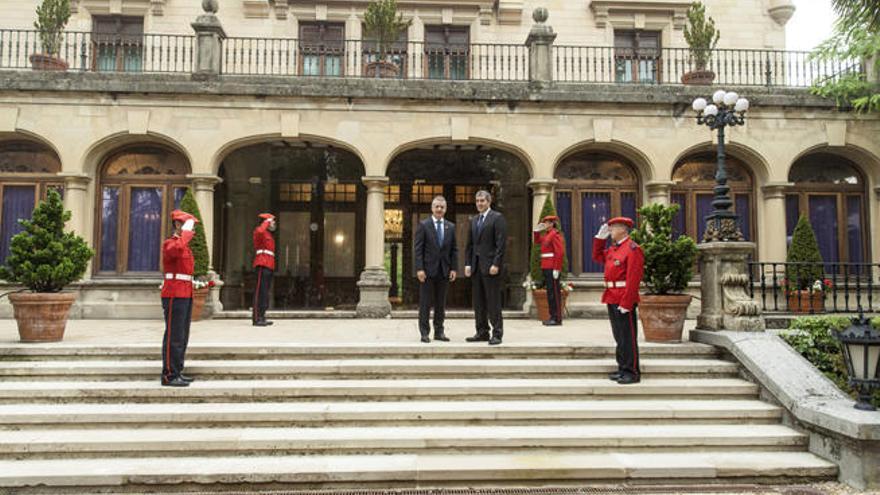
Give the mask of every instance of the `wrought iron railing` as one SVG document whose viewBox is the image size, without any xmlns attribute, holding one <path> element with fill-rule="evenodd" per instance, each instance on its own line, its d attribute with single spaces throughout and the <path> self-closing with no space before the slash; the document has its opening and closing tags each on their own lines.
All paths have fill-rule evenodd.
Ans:
<svg viewBox="0 0 880 495">
<path fill-rule="evenodd" d="M 193 73 L 195 53 L 195 35 L 147 34 L 136 36 L 121 36 L 96 33 L 68 31 L 60 34 L 56 59 L 67 65 L 66 70 L 106 72 L 167 73 Z M 45 69 L 45 61 L 33 60 L 34 56 L 45 52 L 39 33 L 33 30 L 20 30 L 0 29 L 0 69 L 27 70 L 35 67 Z"/>
<path fill-rule="evenodd" d="M 792 313 L 857 313 L 860 309 L 866 312 L 880 312 L 880 263 L 860 263 L 838 262 L 815 263 L 759 262 L 750 262 L 751 296 L 762 305 L 763 310 L 769 312 Z"/>
</svg>

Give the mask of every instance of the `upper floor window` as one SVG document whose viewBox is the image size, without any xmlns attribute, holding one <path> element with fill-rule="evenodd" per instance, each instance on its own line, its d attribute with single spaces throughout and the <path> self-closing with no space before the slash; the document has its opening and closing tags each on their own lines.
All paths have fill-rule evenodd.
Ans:
<svg viewBox="0 0 880 495">
<path fill-rule="evenodd" d="M 616 82 L 657 83 L 659 79 L 661 47 L 660 42 L 660 32 L 652 31 L 615 31 L 614 36 L 615 78 Z"/>
<path fill-rule="evenodd" d="M 314 22 L 300 23 L 299 32 L 301 56 L 301 74 L 311 76 L 340 76 L 344 74 L 343 64 L 345 49 L 345 29 L 344 24 L 338 23 Z"/>
<path fill-rule="evenodd" d="M 144 19 L 140 17 L 108 16 L 94 16 L 93 20 L 92 49 L 94 70 L 104 72 L 139 72 L 143 69 L 144 46 Z"/>
<path fill-rule="evenodd" d="M 469 57 L 470 53 L 469 40 L 469 28 L 465 27 L 443 26 L 425 26 L 425 73 L 429 79 L 445 79 L 462 80 L 469 78 Z"/>
</svg>

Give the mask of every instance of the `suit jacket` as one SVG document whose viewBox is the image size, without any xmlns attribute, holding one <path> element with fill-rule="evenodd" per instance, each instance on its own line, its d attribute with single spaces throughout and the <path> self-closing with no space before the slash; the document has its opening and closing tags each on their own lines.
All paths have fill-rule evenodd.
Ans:
<svg viewBox="0 0 880 495">
<path fill-rule="evenodd" d="M 448 278 L 451 271 L 457 271 L 458 246 L 455 237 L 455 224 L 443 219 L 444 236 L 442 245 L 439 244 L 433 215 L 419 223 L 414 241 L 415 261 L 416 270 L 424 270 L 427 276 L 433 278 Z"/>
<path fill-rule="evenodd" d="M 489 273 L 490 266 L 494 265 L 502 270 L 504 259 L 507 236 L 506 222 L 503 215 L 491 209 L 485 219 L 481 228 L 477 228 L 479 214 L 474 216 L 471 220 L 466 252 L 466 265 L 476 267 L 485 275 Z"/>
</svg>

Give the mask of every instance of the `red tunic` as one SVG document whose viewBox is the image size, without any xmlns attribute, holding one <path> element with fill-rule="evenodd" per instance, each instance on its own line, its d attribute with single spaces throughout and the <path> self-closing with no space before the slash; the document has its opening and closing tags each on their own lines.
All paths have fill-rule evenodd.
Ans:
<svg viewBox="0 0 880 495">
<path fill-rule="evenodd" d="M 253 231 L 253 242 L 255 251 L 255 255 L 253 263 L 253 267 L 257 267 L 262 266 L 274 271 L 275 267 L 275 241 L 271 233 L 268 229 L 269 225 L 269 221 L 264 221 Z"/>
<path fill-rule="evenodd" d="M 163 284 L 161 298 L 191 298 L 193 293 L 192 276 L 194 269 L 194 258 L 188 244 L 194 235 L 194 231 L 183 231 L 180 236 L 174 235 L 163 242 Z M 182 280 L 174 275 L 189 276 L 189 280 Z"/>
<path fill-rule="evenodd" d="M 551 270 L 562 270 L 564 261 L 564 240 L 561 234 L 555 229 L 551 228 L 544 232 L 533 232 L 533 242 L 540 245 L 541 261 L 541 268 Z"/>
<path fill-rule="evenodd" d="M 612 244 L 606 249 L 606 240 L 594 238 L 593 245 L 593 259 L 598 263 L 604 263 L 605 268 L 604 277 L 605 282 L 626 283 L 621 287 L 606 287 L 602 297 L 602 304 L 618 304 L 621 308 L 631 311 L 634 305 L 639 302 L 639 287 L 643 276 L 644 266 L 644 255 L 641 247 L 629 238 L 625 239 L 619 244 Z"/>
</svg>

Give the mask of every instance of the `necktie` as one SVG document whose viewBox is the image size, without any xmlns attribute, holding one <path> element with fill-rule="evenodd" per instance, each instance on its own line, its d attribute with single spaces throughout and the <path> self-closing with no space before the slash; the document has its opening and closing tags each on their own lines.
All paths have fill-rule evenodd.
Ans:
<svg viewBox="0 0 880 495">
<path fill-rule="evenodd" d="M 444 238 L 443 225 L 441 221 L 435 221 L 435 226 L 437 234 L 438 244 L 442 246 Z"/>
<path fill-rule="evenodd" d="M 478 231 L 482 229 L 483 222 L 485 218 L 485 214 L 481 214 L 479 218 L 477 223 L 477 227 Z"/>
</svg>

